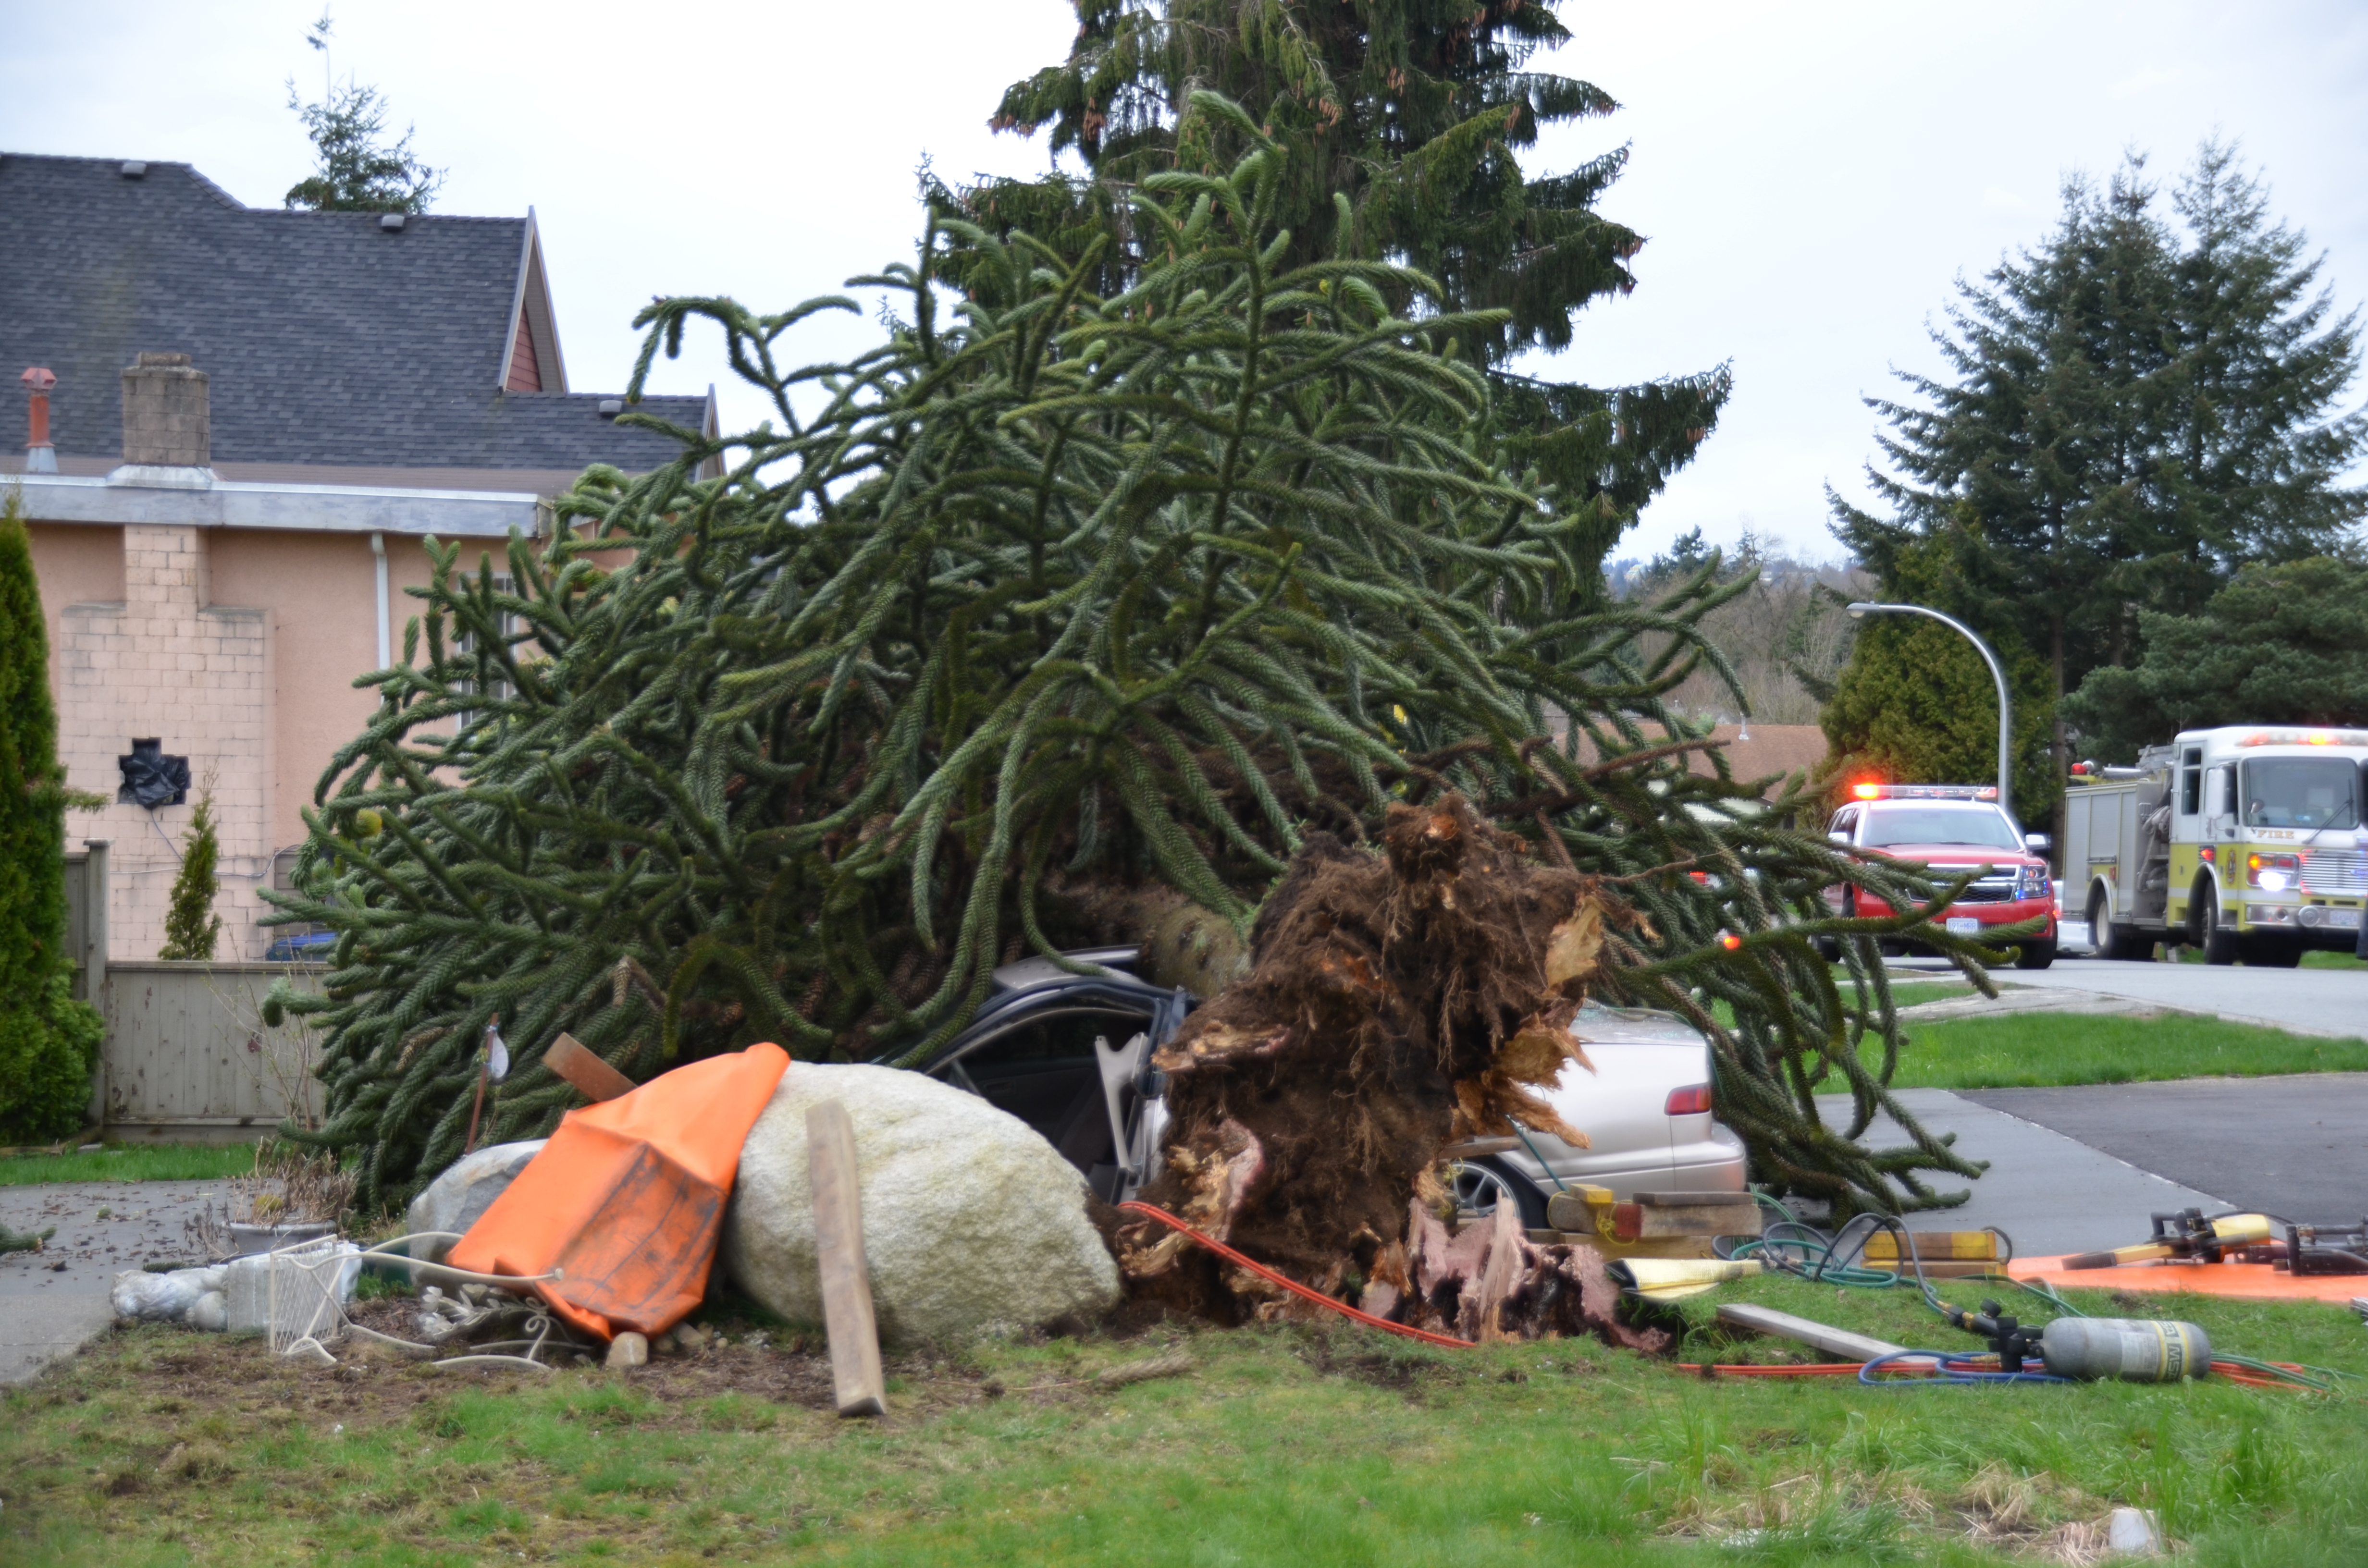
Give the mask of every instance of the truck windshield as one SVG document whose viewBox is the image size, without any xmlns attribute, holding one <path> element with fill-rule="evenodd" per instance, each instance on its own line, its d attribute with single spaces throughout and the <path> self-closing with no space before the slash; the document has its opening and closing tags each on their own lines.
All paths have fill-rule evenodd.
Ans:
<svg viewBox="0 0 2368 1568">
<path fill-rule="evenodd" d="M 1870 807 L 1862 844 L 1869 848 L 1905 845 L 1956 845 L 2019 850 L 2023 847 L 2010 823 L 1994 807 L 1970 805 L 1966 807 L 1883 805 Z"/>
<path fill-rule="evenodd" d="M 2327 828 L 2346 829 L 2359 826 L 2359 774 L 2352 760 L 2336 757 L 2247 758 L 2243 771 L 2243 821 L 2247 826 L 2315 829 Z"/>
</svg>

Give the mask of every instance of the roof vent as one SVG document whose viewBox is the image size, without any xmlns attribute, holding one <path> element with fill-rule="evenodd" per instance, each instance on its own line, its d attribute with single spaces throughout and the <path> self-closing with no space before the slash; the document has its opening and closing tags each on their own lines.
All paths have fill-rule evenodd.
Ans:
<svg viewBox="0 0 2368 1568">
<path fill-rule="evenodd" d="M 598 405 L 598 411 L 600 417 L 612 420 L 624 411 L 624 400 L 618 398 L 601 399 Z"/>
<path fill-rule="evenodd" d="M 144 178 L 148 166 L 144 160 L 125 160 L 120 166 L 120 174 L 123 178 L 135 180 Z"/>
<path fill-rule="evenodd" d="M 404 227 L 406 220 L 405 213 L 384 213 L 379 218 L 379 227 L 382 232 L 393 233 L 401 232 Z"/>
</svg>

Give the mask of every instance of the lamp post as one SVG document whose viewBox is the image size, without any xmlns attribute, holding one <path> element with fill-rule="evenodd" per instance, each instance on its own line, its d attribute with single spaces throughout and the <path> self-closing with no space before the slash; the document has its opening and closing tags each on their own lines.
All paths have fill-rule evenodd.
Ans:
<svg viewBox="0 0 2368 1568">
<path fill-rule="evenodd" d="M 2010 787 L 2011 745 L 2011 722 L 2009 695 L 2002 668 L 1992 651 L 1975 632 L 1957 619 L 1928 607 L 1861 601 L 1848 604 L 1848 613 L 1855 619 L 1870 614 L 1907 614 L 1925 616 L 1951 627 L 1973 644 L 1987 664 L 1996 684 L 1998 706 L 1998 792 L 2000 808 L 2012 819 Z"/>
</svg>

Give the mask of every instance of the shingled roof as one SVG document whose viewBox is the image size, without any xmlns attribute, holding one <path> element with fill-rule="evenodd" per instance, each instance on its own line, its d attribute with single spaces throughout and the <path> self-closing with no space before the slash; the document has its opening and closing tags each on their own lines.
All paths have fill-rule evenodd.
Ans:
<svg viewBox="0 0 2368 1568">
<path fill-rule="evenodd" d="M 602 417 L 603 394 L 568 392 L 533 219 L 414 215 L 392 230 L 375 214 L 292 212 L 245 207 L 187 164 L 0 153 L 0 375 L 45 365 L 60 378 L 51 400 L 53 437 L 61 457 L 111 458 L 121 450 L 120 372 L 142 350 L 187 352 L 210 379 L 212 453 L 216 461 L 376 468 L 575 471 L 597 460 L 640 472 L 671 460 L 680 449 L 670 438 Z M 713 428 L 710 397 L 649 397 L 635 409 L 692 429 Z"/>
</svg>

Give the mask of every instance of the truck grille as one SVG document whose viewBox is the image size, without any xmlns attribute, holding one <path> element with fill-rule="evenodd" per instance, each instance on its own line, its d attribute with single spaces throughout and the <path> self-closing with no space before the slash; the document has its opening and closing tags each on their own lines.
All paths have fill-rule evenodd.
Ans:
<svg viewBox="0 0 2368 1568">
<path fill-rule="evenodd" d="M 1956 901 L 1962 903 L 2000 902 L 2010 902 L 2015 898 L 2016 877 L 2010 870 L 2002 874 L 1994 874 L 1976 881 Z M 1937 877 L 1953 877 L 1974 868 L 1967 865 L 1948 866 L 1935 863 L 1927 869 Z"/>
<path fill-rule="evenodd" d="M 2309 892 L 2334 894 L 2358 894 L 2368 891 L 2368 856 L 2357 851 L 2308 850 L 2303 869 L 2302 889 Z"/>
</svg>

